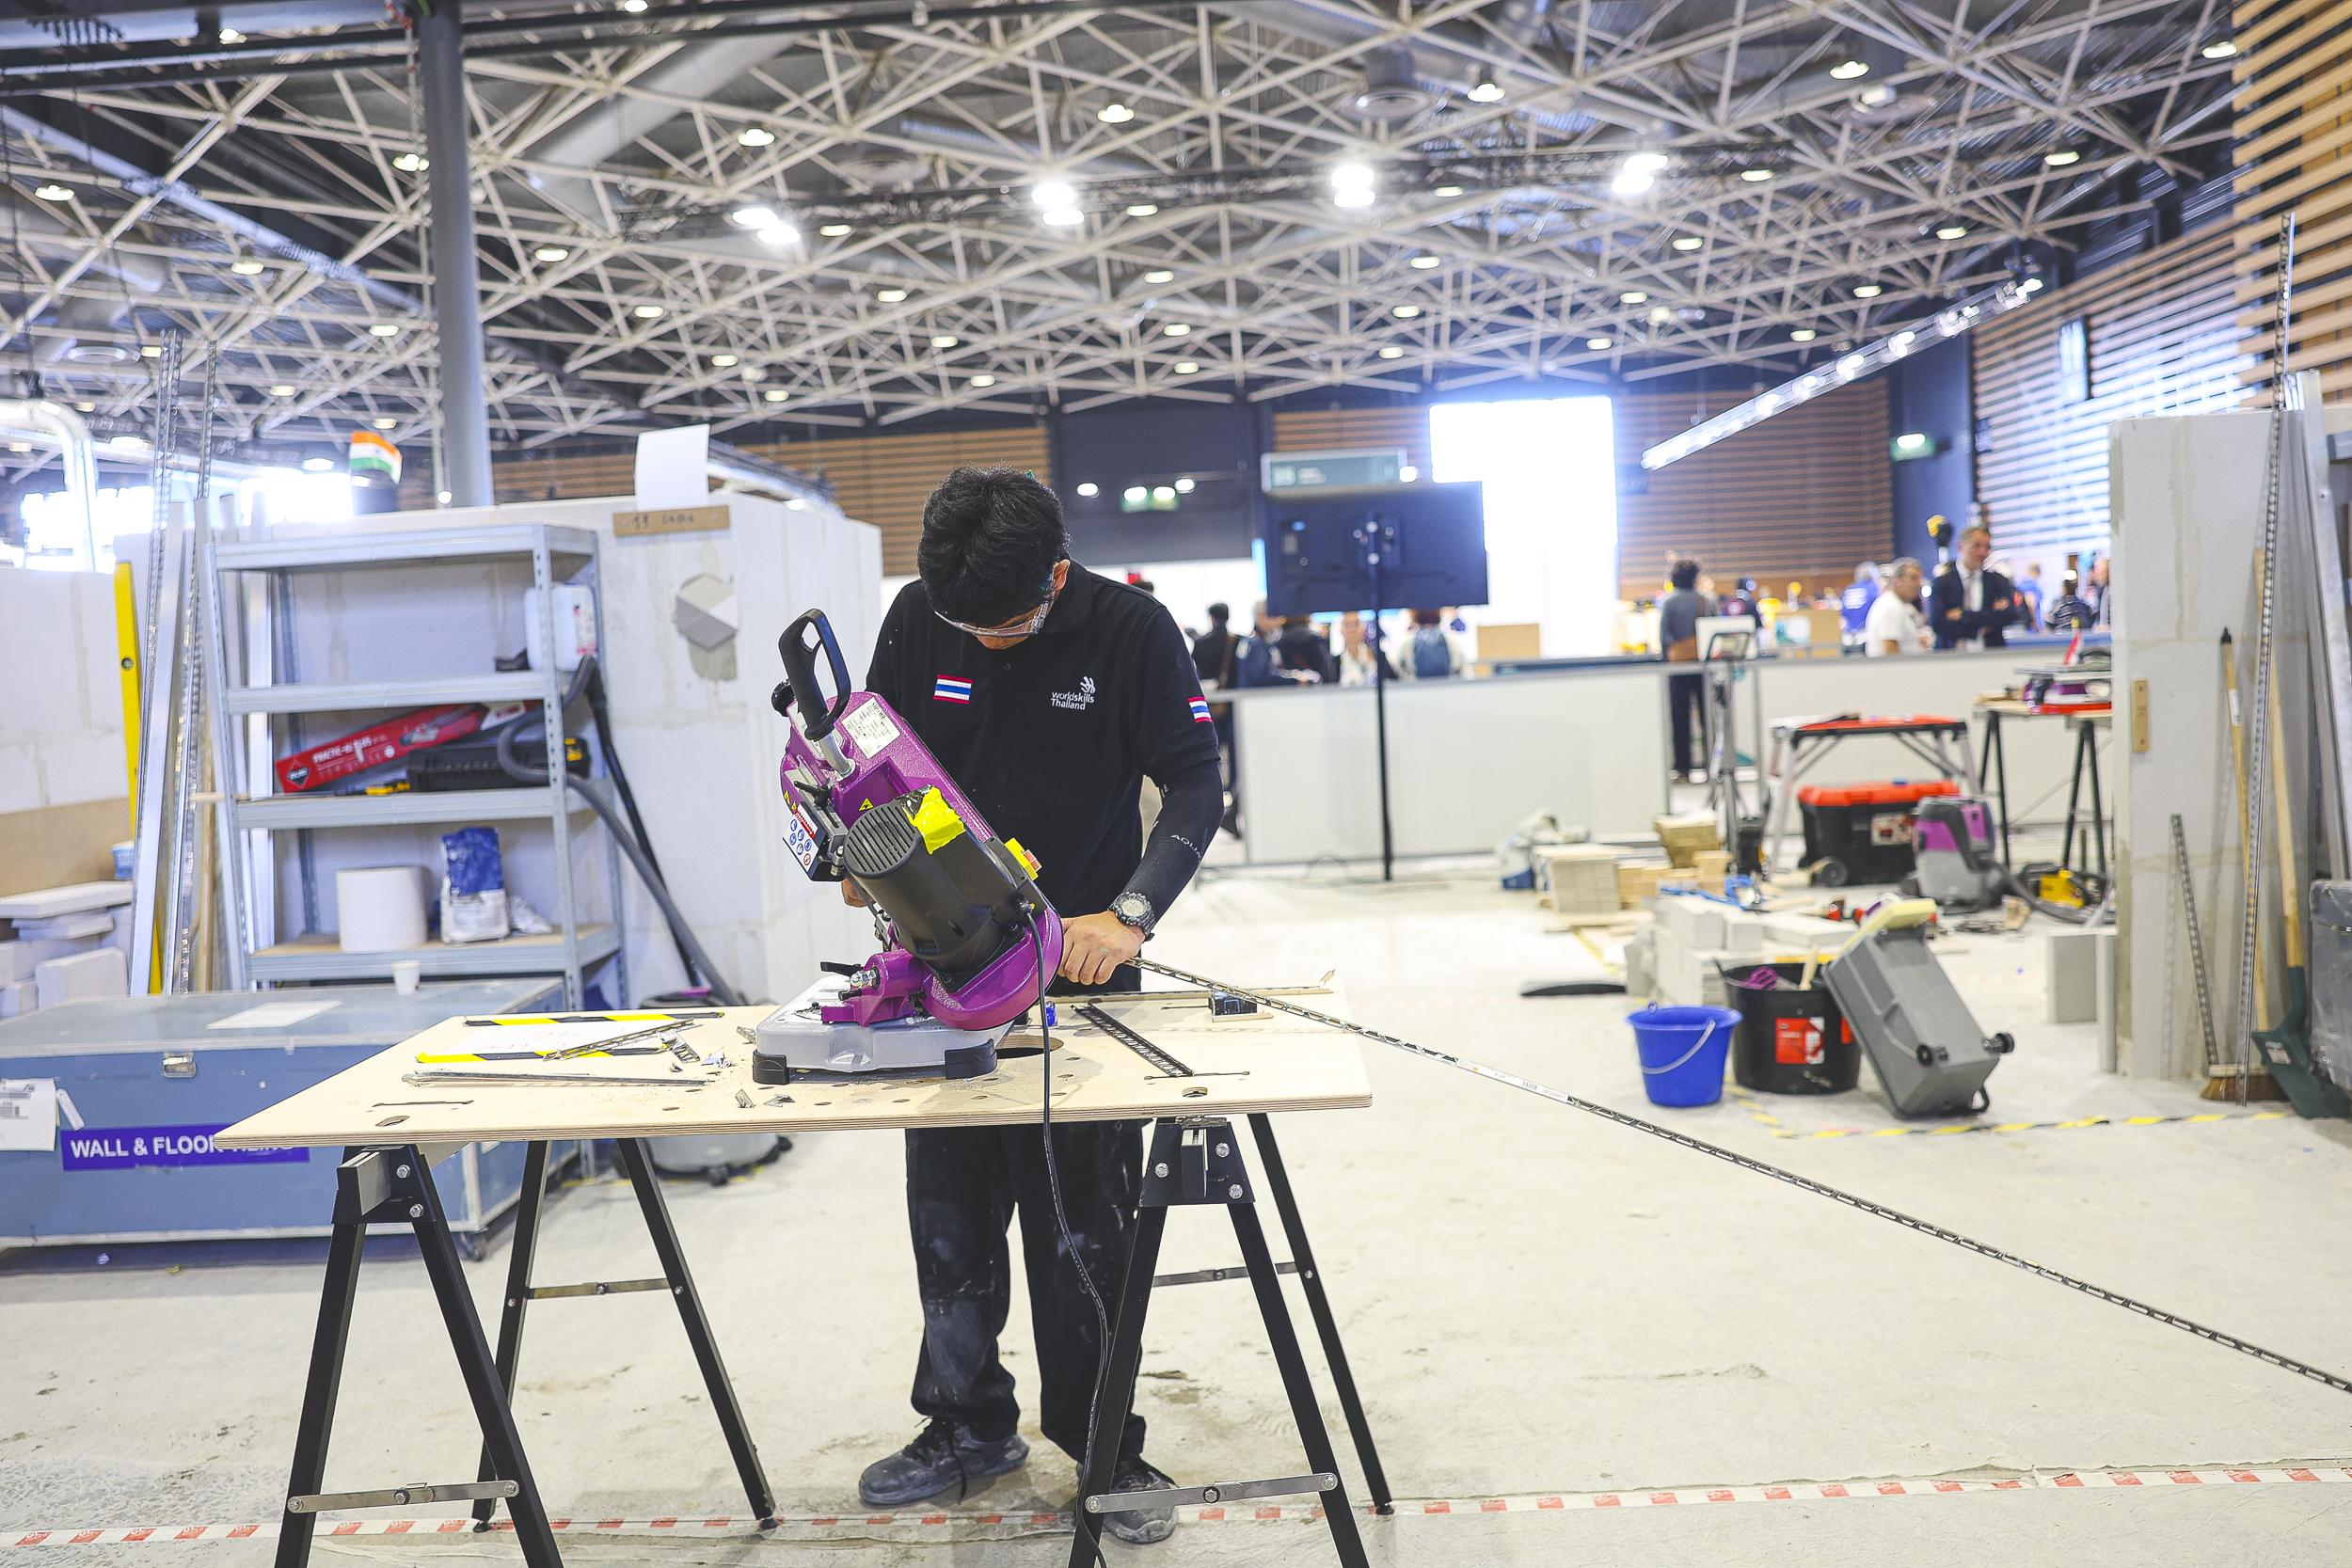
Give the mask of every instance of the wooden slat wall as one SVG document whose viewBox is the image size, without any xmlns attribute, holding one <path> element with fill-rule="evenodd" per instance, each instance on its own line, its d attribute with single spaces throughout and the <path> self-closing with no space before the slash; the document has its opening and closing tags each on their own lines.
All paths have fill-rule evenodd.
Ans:
<svg viewBox="0 0 2352 1568">
<path fill-rule="evenodd" d="M 2230 230 L 2219 225 L 2181 238 L 1978 327 L 1971 345 L 1976 418 L 1990 421 L 1990 451 L 1976 455 L 1977 491 L 1999 552 L 2014 563 L 2039 559 L 2052 583 L 2063 554 L 2104 551 L 2109 536 L 2107 425 L 2122 418 L 2227 408 L 2241 403 L 2237 332 L 2231 323 Z M 2072 404 L 2059 400 L 2058 337 L 2061 323 L 2079 315 L 2088 318 L 2091 397 Z"/>
<path fill-rule="evenodd" d="M 1841 389 L 1648 476 L 1647 493 L 1619 496 L 1619 592 L 1629 598 L 1655 594 L 1662 584 L 1669 555 L 1687 553 L 1701 561 L 1722 592 L 1744 575 L 1777 592 L 1795 579 L 1813 591 L 1844 583 L 1857 560 L 1883 558 L 1893 531 L 1885 388 L 1874 381 Z M 1426 408 L 1278 412 L 1274 423 L 1277 450 L 1298 451 L 1404 446 L 1413 465 L 1432 472 Z M 1613 400 L 1617 462 L 1637 465 L 1643 449 L 1742 400 L 1744 393 L 1632 393 Z"/>
<path fill-rule="evenodd" d="M 2275 323 L 2280 215 L 2293 210 L 2298 225 L 2288 371 L 2318 371 L 2325 403 L 2352 402 L 2352 8 L 2339 0 L 2279 0 L 2241 6 L 2234 12 L 2241 55 L 2233 71 L 2240 87 L 2235 102 L 2237 219 L 2233 296 L 2245 361 L 2238 374 L 2253 389 L 2249 404 L 2266 407 L 2276 372 Z"/>
<path fill-rule="evenodd" d="M 1886 384 L 1876 378 L 1840 388 L 1648 475 L 1646 493 L 1619 497 L 1619 572 L 1622 596 L 1636 597 L 1660 592 L 1672 555 L 1697 559 L 1722 594 L 1741 577 L 1754 577 L 1763 591 L 1776 594 L 1797 580 L 1807 594 L 1840 588 L 1860 560 L 1884 560 L 1891 550 L 1893 503 Z M 1619 464 L 1638 465 L 1643 450 L 1745 400 L 1745 391 L 1644 394 L 1616 399 L 1614 424 Z"/>
<path fill-rule="evenodd" d="M 1426 477 L 1432 471 L 1429 421 L 1425 407 L 1278 411 L 1273 418 L 1274 451 L 1289 452 L 1404 448 L 1406 462 Z"/>
<path fill-rule="evenodd" d="M 882 531 L 882 571 L 887 575 L 913 574 L 925 500 L 952 467 L 999 466 L 1032 471 L 1042 482 L 1052 484 L 1048 429 L 1041 424 L 966 432 L 825 438 L 764 445 L 743 443 L 743 449 L 831 481 L 837 503 L 849 517 L 877 526 Z"/>
</svg>

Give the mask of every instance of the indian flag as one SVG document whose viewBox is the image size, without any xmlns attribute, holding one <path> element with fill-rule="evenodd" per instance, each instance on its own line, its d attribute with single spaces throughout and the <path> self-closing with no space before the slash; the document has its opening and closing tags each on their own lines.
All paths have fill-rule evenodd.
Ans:
<svg viewBox="0 0 2352 1568">
<path fill-rule="evenodd" d="M 398 485 L 402 472 L 402 460 L 399 447 L 383 436 L 372 431 L 361 430 L 353 432 L 349 447 L 348 470 L 354 476 L 382 476 L 389 484 Z"/>
</svg>

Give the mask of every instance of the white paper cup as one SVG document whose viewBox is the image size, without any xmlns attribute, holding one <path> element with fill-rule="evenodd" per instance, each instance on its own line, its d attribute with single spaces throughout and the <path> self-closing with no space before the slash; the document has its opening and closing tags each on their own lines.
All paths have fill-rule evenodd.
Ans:
<svg viewBox="0 0 2352 1568">
<path fill-rule="evenodd" d="M 396 961 L 391 967 L 392 980 L 397 993 L 405 995 L 414 993 L 419 990 L 421 974 L 421 963 L 416 960 Z"/>
</svg>

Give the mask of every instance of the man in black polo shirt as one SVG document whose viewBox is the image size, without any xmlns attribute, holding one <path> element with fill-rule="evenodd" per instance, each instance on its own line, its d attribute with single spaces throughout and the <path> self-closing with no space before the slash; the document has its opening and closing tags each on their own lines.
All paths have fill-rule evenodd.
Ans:
<svg viewBox="0 0 2352 1568">
<path fill-rule="evenodd" d="M 1042 863 L 1037 880 L 1065 921 L 1054 992 L 1140 990 L 1140 974 L 1129 962 L 1193 874 L 1223 806 L 1216 737 L 1183 634 L 1152 596 L 1070 562 L 1059 501 L 1032 477 L 1012 470 L 957 468 L 928 500 L 915 581 L 902 590 L 886 616 L 866 685 L 900 713 L 1003 838 L 1019 839 Z M 930 1424 L 912 1445 L 866 1467 L 859 1490 L 867 1507 L 897 1507 L 1019 1467 L 1026 1459 L 1012 1376 L 1000 1363 L 996 1344 L 1009 1307 L 1009 1221 L 1019 1211 L 1040 1375 L 1040 1424 L 1044 1435 L 1082 1464 L 1107 1305 L 1116 1299 L 1142 1171 L 1139 1122 L 1054 1123 L 1050 1170 L 1041 1135 L 1026 1126 L 912 1131 L 907 1135 L 909 1211 L 926 1328 L 912 1399 Z M 1115 1490 L 1144 1490 L 1172 1483 L 1141 1459 L 1145 1421 L 1130 1411 L 1119 1452 Z M 1104 1526 L 1122 1540 L 1143 1544 L 1172 1534 L 1172 1509 L 1108 1514 Z M 1140 830 L 1139 779 L 1150 775 L 1164 796 L 1148 846 Z M 1075 1260 L 1055 1212 L 1055 1179 Z"/>
</svg>

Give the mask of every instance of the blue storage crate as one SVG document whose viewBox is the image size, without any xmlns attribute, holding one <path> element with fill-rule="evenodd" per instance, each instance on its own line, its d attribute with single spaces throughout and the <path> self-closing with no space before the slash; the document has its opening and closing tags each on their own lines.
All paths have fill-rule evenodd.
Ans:
<svg viewBox="0 0 2352 1568">
<path fill-rule="evenodd" d="M 407 995 L 384 986 L 108 998 L 75 1002 L 0 1022 L 0 1080 L 52 1079 L 84 1122 L 77 1130 L 60 1109 L 54 1149 L 0 1152 L 0 1247 L 326 1235 L 341 1149 L 212 1150 L 210 1135 L 452 1017 L 522 1012 L 561 1004 L 561 980 L 532 978 L 425 986 Z M 469 1145 L 435 1166 L 435 1179 L 453 1229 L 463 1238 L 485 1232 L 519 1195 L 526 1146 L 510 1142 Z"/>
</svg>

